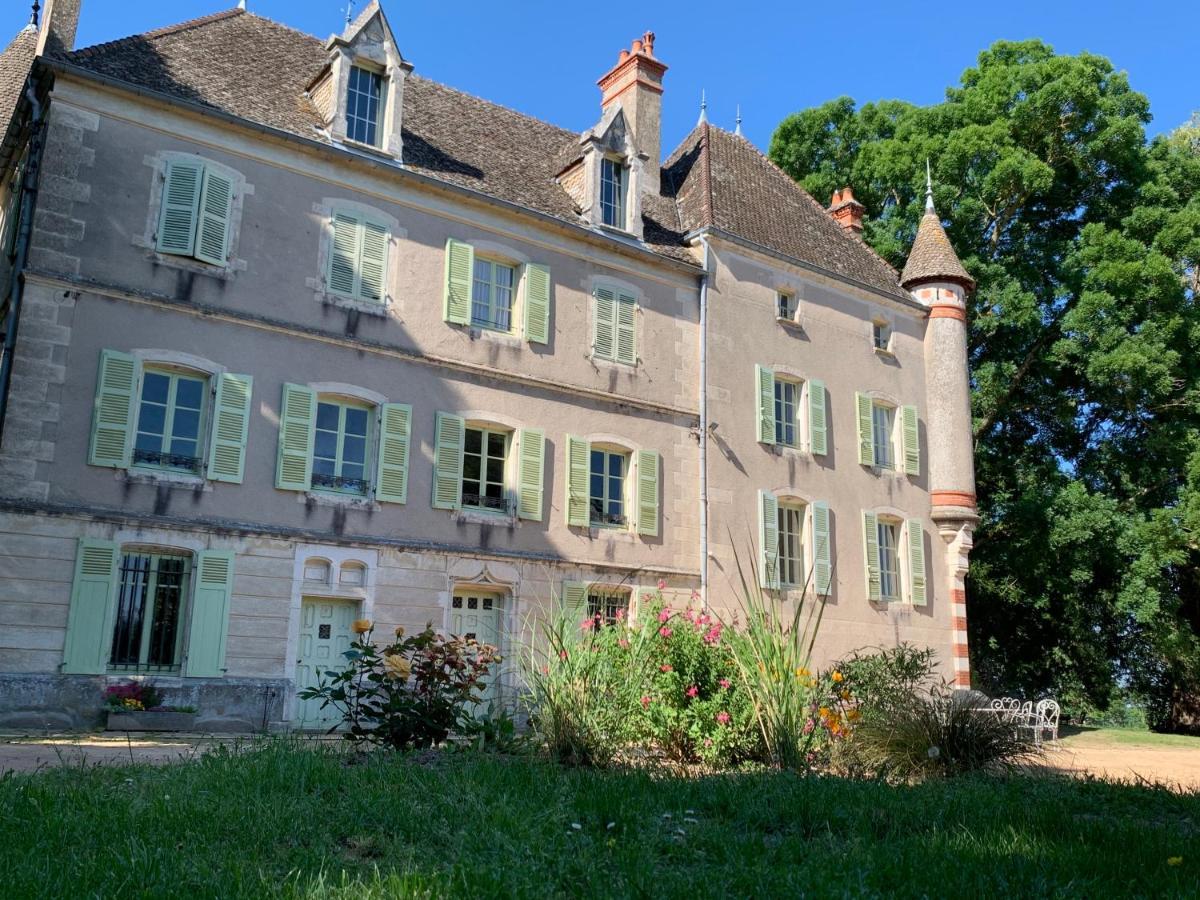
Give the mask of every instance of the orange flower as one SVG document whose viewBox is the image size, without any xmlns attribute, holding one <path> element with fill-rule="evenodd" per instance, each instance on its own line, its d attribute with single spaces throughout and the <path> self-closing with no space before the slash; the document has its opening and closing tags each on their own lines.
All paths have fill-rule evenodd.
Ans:
<svg viewBox="0 0 1200 900">
<path fill-rule="evenodd" d="M 832 679 L 836 684 L 844 680 L 843 674 L 839 671 L 835 670 L 832 674 Z"/>
<path fill-rule="evenodd" d="M 356 619 L 351 626 L 354 633 L 360 635 L 365 634 L 371 630 L 373 626 L 370 620 L 364 619 Z"/>
</svg>

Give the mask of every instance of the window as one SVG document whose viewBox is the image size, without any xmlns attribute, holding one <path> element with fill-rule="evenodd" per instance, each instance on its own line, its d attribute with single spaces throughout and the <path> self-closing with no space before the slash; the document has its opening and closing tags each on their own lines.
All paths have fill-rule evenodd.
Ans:
<svg viewBox="0 0 1200 900">
<path fill-rule="evenodd" d="M 876 402 L 872 407 L 872 431 L 874 454 L 873 462 L 876 467 L 887 469 L 894 468 L 893 440 L 894 426 L 894 408 Z"/>
<path fill-rule="evenodd" d="M 144 553 L 127 553 L 122 557 L 119 575 L 119 591 L 109 668 L 122 671 L 174 672 L 179 670 L 183 635 L 182 622 L 187 590 L 190 560 L 187 556 Z"/>
<path fill-rule="evenodd" d="M 798 306 L 796 296 L 794 293 L 786 291 L 778 291 L 776 295 L 777 318 L 792 321 L 794 322 Z"/>
<path fill-rule="evenodd" d="M 627 520 L 624 507 L 624 485 L 628 459 L 624 453 L 593 448 L 590 453 L 590 518 L 593 525 L 625 526 Z"/>
<path fill-rule="evenodd" d="M 136 435 L 132 455 L 132 464 L 199 474 L 202 466 L 200 439 L 207 383 L 203 377 L 167 370 L 148 370 L 144 372 L 139 400 Z"/>
<path fill-rule="evenodd" d="M 384 93 L 384 79 L 382 75 L 354 65 L 350 71 L 347 104 L 347 136 L 350 140 L 373 146 L 379 146 Z"/>
<path fill-rule="evenodd" d="M 612 625 L 627 617 L 629 605 L 629 592 L 592 589 L 588 593 L 587 601 L 588 607 L 588 618 L 603 625 Z"/>
<path fill-rule="evenodd" d="M 636 366 L 636 318 L 637 298 L 614 288 L 602 286 L 595 289 L 593 322 L 594 326 L 593 343 L 593 354 L 595 358 Z"/>
<path fill-rule="evenodd" d="M 511 511 L 511 504 L 505 492 L 505 472 L 510 440 L 509 433 L 484 428 L 466 427 L 464 439 L 463 472 L 461 491 L 461 502 L 464 507 L 471 507 L 507 513 Z"/>
<path fill-rule="evenodd" d="M 516 268 L 502 263 L 476 257 L 473 277 L 471 325 L 506 332 L 511 331 L 511 321 L 514 289 L 516 282 Z"/>
<path fill-rule="evenodd" d="M 195 157 L 183 156 L 167 160 L 164 173 L 164 184 L 156 244 L 159 253 L 192 258 L 216 266 L 226 266 L 230 248 L 233 211 L 234 176 L 224 168 Z"/>
<path fill-rule="evenodd" d="M 366 494 L 369 487 L 367 474 L 370 410 L 365 407 L 321 399 L 317 404 L 312 469 L 312 486 L 343 493 Z"/>
<path fill-rule="evenodd" d="M 877 523 L 878 554 L 881 598 L 887 601 L 897 601 L 900 597 L 900 570 L 898 550 L 899 544 L 899 523 L 881 518 Z"/>
<path fill-rule="evenodd" d="M 601 211 L 603 224 L 615 228 L 623 229 L 627 228 L 626 215 L 626 169 L 619 161 L 604 157 L 601 163 Z"/>
<path fill-rule="evenodd" d="M 792 447 L 798 446 L 799 419 L 801 387 L 799 383 L 775 377 L 775 443 Z"/>
<path fill-rule="evenodd" d="M 877 321 L 873 323 L 873 345 L 876 350 L 884 352 L 890 352 L 891 330 L 890 325 L 885 322 Z"/>
<path fill-rule="evenodd" d="M 330 292 L 352 299 L 382 304 L 385 296 L 390 230 L 386 225 L 368 219 L 356 212 L 347 210 L 335 210 L 331 220 L 331 233 L 327 284 Z"/>
<path fill-rule="evenodd" d="M 805 576 L 803 542 L 804 507 L 800 505 L 789 505 L 780 503 L 778 509 L 778 559 L 780 583 L 785 586 L 803 586 Z"/>
</svg>

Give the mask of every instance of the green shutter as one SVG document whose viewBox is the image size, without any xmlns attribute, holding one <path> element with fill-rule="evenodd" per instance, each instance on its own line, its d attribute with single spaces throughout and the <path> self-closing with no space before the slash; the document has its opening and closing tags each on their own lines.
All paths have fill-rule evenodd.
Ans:
<svg viewBox="0 0 1200 900">
<path fill-rule="evenodd" d="M 225 673 L 225 655 L 234 569 L 234 553 L 230 551 L 200 551 L 196 556 L 195 590 L 192 598 L 185 675 L 189 677 L 222 677 Z"/>
<path fill-rule="evenodd" d="M 757 440 L 761 443 L 774 445 L 776 437 L 775 406 L 775 381 L 773 371 L 760 365 L 755 364 L 755 386 L 757 401 Z"/>
<path fill-rule="evenodd" d="M 470 320 L 474 261 L 473 247 L 469 244 L 452 239 L 447 239 L 445 258 L 444 317 L 445 322 L 457 324 L 468 324 Z"/>
<path fill-rule="evenodd" d="M 214 423 L 208 465 L 208 479 L 239 484 L 243 481 L 249 421 L 251 410 L 252 376 L 223 373 L 217 377 L 214 408 Z"/>
<path fill-rule="evenodd" d="M 924 535 L 921 521 L 917 519 L 909 519 L 907 525 L 907 531 L 909 550 L 910 598 L 913 606 L 927 606 L 927 584 L 924 545 Z"/>
<path fill-rule="evenodd" d="M 659 455 L 656 451 L 640 450 L 637 454 L 637 534 L 654 537 L 659 535 L 659 518 L 660 468 Z"/>
<path fill-rule="evenodd" d="M 826 455 L 828 451 L 825 385 L 821 380 L 809 380 L 808 389 L 809 415 L 809 441 L 811 453 L 815 455 Z"/>
<path fill-rule="evenodd" d="M 359 284 L 358 295 L 360 299 L 373 302 L 383 302 L 386 294 L 386 284 L 388 253 L 390 236 L 387 228 L 371 221 L 363 221 L 362 228 L 361 250 L 359 269 Z"/>
<path fill-rule="evenodd" d="M 868 599 L 873 602 L 879 602 L 881 598 L 881 579 L 878 542 L 877 517 L 874 513 L 863 511 L 864 552 L 867 595 Z"/>
<path fill-rule="evenodd" d="M 832 532 L 830 526 L 830 511 L 827 503 L 818 501 L 812 504 L 812 518 L 814 571 L 813 578 L 818 596 L 827 596 L 831 591 L 832 561 Z"/>
<path fill-rule="evenodd" d="M 334 213 L 331 222 L 332 235 L 328 277 L 329 291 L 349 297 L 355 297 L 357 293 L 358 270 L 361 251 L 362 230 L 360 220 L 352 214 L 338 210 Z"/>
<path fill-rule="evenodd" d="M 634 366 L 637 362 L 636 341 L 636 298 L 622 294 L 617 297 L 616 312 L 616 361 Z"/>
<path fill-rule="evenodd" d="M 459 509 L 461 502 L 462 463 L 465 433 L 465 421 L 460 417 L 449 413 L 437 412 L 435 432 L 436 440 L 432 507 L 439 509 Z"/>
<path fill-rule="evenodd" d="M 549 267 L 530 263 L 526 268 L 525 300 L 524 309 L 524 329 L 525 339 L 533 343 L 547 344 L 549 336 L 549 322 L 552 284 Z"/>
<path fill-rule="evenodd" d="M 919 432 L 917 408 L 913 406 L 903 406 L 902 411 L 902 426 L 904 457 L 904 470 L 907 475 L 918 476 L 920 472 L 920 455 Z"/>
<path fill-rule="evenodd" d="M 566 483 L 567 493 L 565 505 L 566 517 L 568 526 L 587 527 L 590 523 L 590 500 L 589 477 L 590 449 L 588 442 L 580 438 L 568 435 L 567 440 L 567 474 Z"/>
<path fill-rule="evenodd" d="M 118 579 L 119 547 L 115 542 L 81 539 L 78 545 L 73 585 L 66 633 L 62 671 L 69 674 L 105 674 L 110 653 Z"/>
<path fill-rule="evenodd" d="M 870 397 L 862 393 L 856 393 L 856 401 L 859 447 L 859 463 L 865 465 L 874 465 L 874 448 L 872 415 L 873 405 Z"/>
<path fill-rule="evenodd" d="M 612 290 L 604 287 L 597 287 L 594 296 L 593 325 L 593 355 L 597 358 L 611 360 L 616 359 L 616 310 L 617 300 Z"/>
<path fill-rule="evenodd" d="M 167 162 L 164 177 L 164 187 L 157 239 L 157 251 L 169 254 L 190 256 L 194 253 L 201 188 L 204 172 L 203 162 L 191 160 L 172 160 Z"/>
<path fill-rule="evenodd" d="M 381 502 L 407 503 L 407 482 L 411 425 L 411 405 L 385 402 L 382 407 L 381 416 L 379 459 L 375 493 L 375 498 Z"/>
<path fill-rule="evenodd" d="M 207 167 L 204 174 L 199 206 L 199 223 L 197 231 L 194 254 L 197 259 L 214 265 L 226 266 L 228 255 L 233 193 L 233 181 Z"/>
<path fill-rule="evenodd" d="M 278 489 L 298 491 L 306 491 L 310 489 L 317 400 L 315 392 L 303 385 L 284 384 L 281 410 L 276 483 Z"/>
<path fill-rule="evenodd" d="M 519 518 L 534 521 L 541 521 L 543 516 L 544 448 L 545 441 L 543 431 L 535 429 L 521 429 L 518 438 L 518 502 L 517 509 Z"/>
<path fill-rule="evenodd" d="M 133 425 L 133 400 L 138 366 L 133 357 L 125 353 L 106 349 L 101 351 L 89 448 L 88 463 L 92 465 L 119 468 L 128 467 L 130 459 L 130 435 Z"/>
<path fill-rule="evenodd" d="M 566 626 L 573 629 L 586 618 L 588 611 L 588 584 L 584 582 L 572 581 L 563 581 L 561 603 Z"/>
<path fill-rule="evenodd" d="M 778 502 L 773 493 L 759 489 L 758 496 L 759 567 L 759 585 L 767 589 L 775 589 L 779 588 L 778 531 Z"/>
</svg>

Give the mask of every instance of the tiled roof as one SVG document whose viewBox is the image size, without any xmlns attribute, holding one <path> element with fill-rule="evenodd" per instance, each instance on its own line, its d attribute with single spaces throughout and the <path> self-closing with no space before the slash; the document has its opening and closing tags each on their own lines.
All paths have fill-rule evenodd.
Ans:
<svg viewBox="0 0 1200 900">
<path fill-rule="evenodd" d="M 902 283 L 907 287 L 918 283 L 937 280 L 956 282 L 964 285 L 968 290 L 973 289 L 975 282 L 962 265 L 950 242 L 936 213 L 928 209 L 923 216 L 901 278 Z"/>
<path fill-rule="evenodd" d="M 26 27 L 19 32 L 0 56 L 0 137 L 8 129 L 19 100 L 36 53 L 38 34 L 34 27 Z"/>
</svg>

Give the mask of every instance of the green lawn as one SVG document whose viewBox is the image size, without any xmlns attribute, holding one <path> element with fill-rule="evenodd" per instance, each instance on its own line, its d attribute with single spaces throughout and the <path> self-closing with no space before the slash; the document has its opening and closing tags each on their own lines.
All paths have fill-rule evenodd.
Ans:
<svg viewBox="0 0 1200 900">
<path fill-rule="evenodd" d="M 222 750 L 197 762 L 161 767 L 66 769 L 0 779 L 0 868 L 4 897 L 95 896 L 212 897 L 249 896 L 654 896 L 1040 896 L 1195 896 L 1200 894 L 1200 795 L 1047 777 L 975 779 L 910 787 L 776 774 L 745 774 L 683 780 L 645 774 L 566 770 L 532 759 L 445 754 L 420 759 L 381 756 L 356 764 L 337 748 L 305 749 L 275 741 L 238 756 Z"/>
<path fill-rule="evenodd" d="M 1144 729 L 1079 727 L 1063 726 L 1062 736 L 1065 746 L 1082 745 L 1097 746 L 1103 744 L 1113 744 L 1125 746 L 1140 746 L 1195 750 L 1200 753 L 1200 737 L 1170 734 L 1160 734 Z"/>
</svg>

